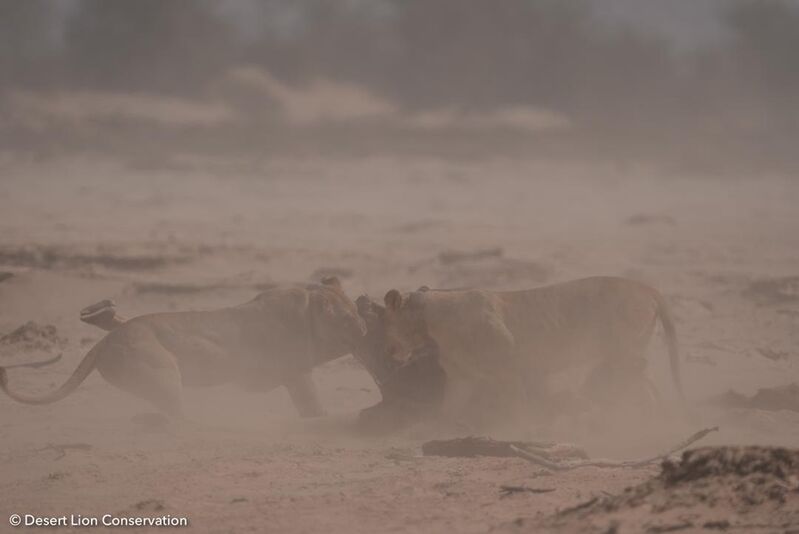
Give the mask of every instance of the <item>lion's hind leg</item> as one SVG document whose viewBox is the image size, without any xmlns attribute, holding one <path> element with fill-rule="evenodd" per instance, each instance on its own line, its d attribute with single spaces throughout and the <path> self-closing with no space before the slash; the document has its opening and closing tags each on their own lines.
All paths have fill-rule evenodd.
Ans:
<svg viewBox="0 0 799 534">
<path fill-rule="evenodd" d="M 646 376 L 647 363 L 645 358 L 646 350 L 654 331 L 656 315 L 648 308 L 650 304 L 648 299 L 644 305 L 625 309 L 626 313 L 611 314 L 606 327 L 596 339 L 593 354 L 597 363 L 585 382 L 582 393 L 591 401 L 603 409 L 631 408 L 649 412 L 657 411 L 659 396 L 651 383 Z"/>
<path fill-rule="evenodd" d="M 660 395 L 652 382 L 646 375 L 645 369 L 646 361 L 641 358 L 638 362 L 627 360 L 628 366 L 614 365 L 604 362 L 595 368 L 589 375 L 581 389 L 580 394 L 585 400 L 606 414 L 648 418 L 658 416 L 663 408 Z"/>
<path fill-rule="evenodd" d="M 146 339 L 131 346 L 120 346 L 117 351 L 113 345 L 109 345 L 108 352 L 98 359 L 97 368 L 101 375 L 111 384 L 135 396 L 150 402 L 159 410 L 173 418 L 183 418 L 182 399 L 182 383 L 181 374 L 174 356 L 160 344 L 151 339 Z"/>
</svg>

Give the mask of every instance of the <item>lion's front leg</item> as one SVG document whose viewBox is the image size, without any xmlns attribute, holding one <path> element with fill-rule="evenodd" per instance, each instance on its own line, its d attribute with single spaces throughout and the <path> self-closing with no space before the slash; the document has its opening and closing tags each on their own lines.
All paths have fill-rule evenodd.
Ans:
<svg viewBox="0 0 799 534">
<path fill-rule="evenodd" d="M 320 417 L 327 414 L 323 407 L 319 398 L 317 390 L 312 378 L 311 371 L 297 375 L 286 381 L 285 386 L 300 416 L 305 418 L 310 417 Z"/>
<path fill-rule="evenodd" d="M 457 342 L 447 346 L 449 361 L 445 363 L 442 349 L 442 364 L 447 375 L 447 409 L 479 429 L 492 429 L 505 426 L 518 420 L 524 409 L 528 405 L 527 390 L 513 335 L 499 318 L 492 314 L 485 314 L 482 321 L 462 330 Z"/>
</svg>

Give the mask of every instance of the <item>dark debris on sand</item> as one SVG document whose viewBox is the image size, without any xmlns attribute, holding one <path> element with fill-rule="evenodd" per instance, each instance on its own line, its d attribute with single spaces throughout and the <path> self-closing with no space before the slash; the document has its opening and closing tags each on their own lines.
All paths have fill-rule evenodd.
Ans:
<svg viewBox="0 0 799 534">
<path fill-rule="evenodd" d="M 778 304 L 799 301 L 799 276 L 786 276 L 788 277 L 768 278 L 754 281 L 750 283 L 743 293 L 745 297 L 747 297 L 761 305 Z"/>
<path fill-rule="evenodd" d="M 66 345 L 67 340 L 59 335 L 55 325 L 43 325 L 29 320 L 28 322 L 9 333 L 0 337 L 0 354 L 34 351 L 49 351 L 62 348 Z"/>
<path fill-rule="evenodd" d="M 786 385 L 759 389 L 753 396 L 747 396 L 732 390 L 727 391 L 727 392 L 711 400 L 711 404 L 729 409 L 735 409 L 740 408 L 772 411 L 789 410 L 799 412 L 799 384 L 793 383 Z"/>
<path fill-rule="evenodd" d="M 0 247 L 0 265 L 6 265 L 18 267 L 30 267 L 42 269 L 67 268 L 83 268 L 89 266 L 97 266 L 112 270 L 133 271 L 147 271 L 160 269 L 176 264 L 186 263 L 194 259 L 199 252 L 186 248 L 179 250 L 169 250 L 161 249 L 144 252 L 131 252 L 111 247 L 99 247 L 94 250 L 79 252 L 67 247 L 43 245 L 29 245 L 20 247 Z"/>
<path fill-rule="evenodd" d="M 693 532 L 731 529 L 737 532 L 784 532 L 799 528 L 799 450 L 773 447 L 738 447 L 727 446 L 701 448 L 685 451 L 679 461 L 664 461 L 660 475 L 618 495 L 596 497 L 561 511 L 542 521 L 520 520 L 506 527 L 513 531 L 570 533 L 575 532 Z"/>
</svg>

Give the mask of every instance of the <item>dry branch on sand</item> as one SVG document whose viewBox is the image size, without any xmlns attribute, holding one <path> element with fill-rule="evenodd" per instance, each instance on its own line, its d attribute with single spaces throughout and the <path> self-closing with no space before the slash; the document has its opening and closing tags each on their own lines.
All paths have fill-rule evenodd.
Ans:
<svg viewBox="0 0 799 534">
<path fill-rule="evenodd" d="M 56 363 L 62 359 L 62 354 L 60 353 L 55 356 L 51 358 L 45 360 L 41 360 L 32 362 L 26 362 L 13 364 L 9 364 L 3 365 L 3 369 L 22 368 L 38 368 L 48 366 L 52 364 Z"/>
<path fill-rule="evenodd" d="M 486 456 L 493 457 L 524 457 L 523 454 L 532 454 L 546 459 L 568 458 L 587 459 L 588 457 L 584 450 L 574 445 L 550 442 L 508 441 L 495 440 L 487 437 L 469 437 L 427 441 L 422 446 L 422 451 L 425 456 L 468 457 Z"/>
<path fill-rule="evenodd" d="M 564 471 L 584 467 L 634 468 L 653 464 L 662 461 L 702 439 L 710 433 L 718 431 L 718 427 L 712 427 L 698 431 L 664 453 L 647 459 L 634 461 L 594 460 L 586 460 L 563 463 L 554 463 L 549 460 L 538 455 L 527 452 L 517 448 L 512 445 L 511 446 L 521 457 L 531 462 L 551 470 L 560 471 Z"/>
<path fill-rule="evenodd" d="M 559 444 L 548 442 L 524 442 L 500 441 L 484 437 L 470 437 L 447 440 L 428 441 L 421 446 L 424 455 L 459 457 L 491 456 L 496 457 L 518 457 L 553 471 L 564 471 L 584 467 L 631 468 L 644 466 L 659 462 L 688 447 L 712 432 L 717 431 L 719 427 L 712 427 L 697 432 L 662 454 L 642 460 L 633 461 L 589 460 L 583 450 L 573 445 Z"/>
<path fill-rule="evenodd" d="M 523 493 L 530 493 L 534 494 L 549 493 L 556 491 L 556 488 L 532 488 L 525 486 L 502 485 L 500 488 L 500 497 L 503 498 L 514 494 Z"/>
<path fill-rule="evenodd" d="M 595 496 L 586 501 L 562 510 L 543 520 L 521 521 L 502 531 L 543 531 L 557 533 L 590 532 L 654 532 L 722 530 L 733 530 L 737 532 L 795 532 L 799 495 L 799 451 L 782 448 L 758 447 L 723 447 L 698 448 L 684 452 L 679 460 L 665 460 L 659 475 L 639 485 L 627 488 L 618 495 Z"/>
</svg>

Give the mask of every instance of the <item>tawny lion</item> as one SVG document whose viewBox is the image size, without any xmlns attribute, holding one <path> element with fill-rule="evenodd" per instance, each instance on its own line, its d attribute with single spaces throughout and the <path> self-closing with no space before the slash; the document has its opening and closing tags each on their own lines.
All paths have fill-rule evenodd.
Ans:
<svg viewBox="0 0 799 534">
<path fill-rule="evenodd" d="M 481 290 L 422 290 L 403 295 L 397 290 L 390 290 L 385 297 L 386 310 L 384 316 L 388 351 L 393 358 L 402 360 L 416 348 L 434 342 L 437 347 L 439 362 L 446 376 L 446 403 L 452 411 L 474 414 L 492 404 L 494 417 L 497 409 L 517 411 L 537 400 L 547 403 L 547 380 L 552 374 L 572 367 L 588 365 L 593 369 L 582 388 L 583 397 L 593 403 L 605 404 L 620 396 L 653 395 L 652 385 L 646 378 L 644 353 L 659 317 L 664 329 L 673 378 L 678 391 L 682 394 L 675 327 L 664 298 L 654 288 L 631 280 L 611 277 L 593 277 L 529 290 L 500 292 Z"/>
<path fill-rule="evenodd" d="M 366 330 L 353 301 L 347 297 L 336 278 L 328 278 L 319 285 L 274 287 L 242 305 L 210 311 L 161 313 L 145 315 L 126 321 L 110 318 L 108 323 L 97 325 L 112 330 L 91 349 L 68 380 L 58 389 L 38 397 L 9 390 L 6 369 L 0 366 L 0 387 L 14 400 L 28 404 L 45 404 L 58 401 L 73 392 L 95 368 L 110 383 L 134 395 L 149 401 L 167 415 L 182 416 L 181 390 L 184 385 L 207 386 L 233 382 L 250 390 L 268 391 L 282 385 L 286 386 L 302 416 L 315 416 L 324 414 L 309 374 L 314 366 L 349 353 L 358 345 Z"/>
</svg>

